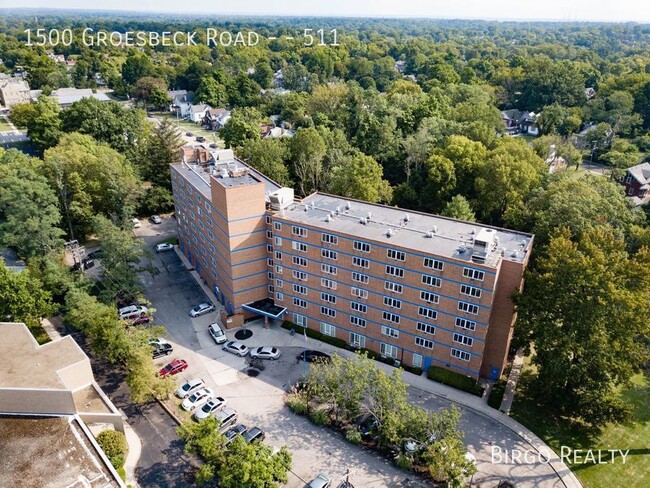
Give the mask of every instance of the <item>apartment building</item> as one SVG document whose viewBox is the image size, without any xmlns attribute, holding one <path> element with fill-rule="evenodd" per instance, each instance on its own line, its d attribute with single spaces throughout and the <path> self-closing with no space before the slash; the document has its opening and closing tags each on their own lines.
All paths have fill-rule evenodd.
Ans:
<svg viewBox="0 0 650 488">
<path fill-rule="evenodd" d="M 179 221 L 180 246 L 205 279 L 224 292 L 229 314 L 260 315 L 286 319 L 416 367 L 441 366 L 472 377 L 499 377 L 505 363 L 516 315 L 511 295 L 523 286 L 523 274 L 532 249 L 533 235 L 317 193 L 295 202 L 292 190 L 281 188 L 238 160 L 228 163 L 242 175 L 226 171 L 218 159 L 215 165 L 172 164 L 172 180 L 177 207 L 183 214 Z M 201 218 L 197 209 L 210 207 L 211 219 Z"/>
</svg>

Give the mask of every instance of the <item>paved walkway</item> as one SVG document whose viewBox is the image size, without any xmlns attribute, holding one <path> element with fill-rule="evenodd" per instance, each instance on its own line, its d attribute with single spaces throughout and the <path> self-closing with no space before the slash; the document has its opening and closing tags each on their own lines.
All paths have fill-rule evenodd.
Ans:
<svg viewBox="0 0 650 488">
<path fill-rule="evenodd" d="M 517 351 L 513 362 L 499 410 L 509 415 L 518 382 L 520 377 L 524 359 L 523 349 L 519 348 Z"/>
</svg>

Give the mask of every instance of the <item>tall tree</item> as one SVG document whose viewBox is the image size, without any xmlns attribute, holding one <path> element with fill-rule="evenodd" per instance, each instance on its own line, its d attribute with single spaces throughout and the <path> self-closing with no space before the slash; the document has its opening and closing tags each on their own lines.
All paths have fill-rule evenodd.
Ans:
<svg viewBox="0 0 650 488">
<path fill-rule="evenodd" d="M 257 109 L 249 107 L 233 109 L 231 117 L 220 131 L 220 135 L 223 137 L 226 147 L 235 148 L 241 146 L 249 139 L 259 139 L 261 135 L 261 129 L 262 115 Z"/>
<path fill-rule="evenodd" d="M 287 144 L 282 139 L 272 138 L 266 138 L 264 139 L 248 139 L 244 143 L 237 151 L 238 156 L 257 170 L 280 184 L 284 186 L 291 186 L 291 182 L 288 169 L 285 162 L 288 158 L 289 152 Z"/>
<path fill-rule="evenodd" d="M 0 260 L 0 317 L 4 320 L 22 322 L 29 326 L 35 326 L 39 324 L 41 319 L 55 313 L 56 307 L 52 305 L 50 293 L 44 290 L 40 281 L 32 276 L 28 270 L 18 273 L 12 272 L 6 268 L 4 261 Z"/>
<path fill-rule="evenodd" d="M 34 112 L 27 121 L 27 132 L 31 141 L 42 149 L 46 149 L 56 145 L 61 135 L 61 121 L 59 117 L 59 106 L 57 102 L 54 98 L 41 95 L 34 105 Z"/>
<path fill-rule="evenodd" d="M 224 107 L 228 102 L 228 94 L 225 86 L 221 84 L 212 76 L 205 76 L 201 78 L 200 83 L 195 93 L 195 103 L 201 102 L 206 103 L 213 107 Z"/>
<path fill-rule="evenodd" d="M 273 488 L 278 487 L 288 481 L 287 473 L 291 466 L 292 460 L 291 454 L 286 447 L 282 447 L 278 452 L 274 453 L 272 448 L 262 443 L 248 443 L 238 436 L 229 444 L 227 462 L 223 463 L 218 470 L 219 486 L 223 488 L 239 488 L 244 486 L 253 488 Z"/>
<path fill-rule="evenodd" d="M 301 194 L 306 195 L 312 191 L 320 189 L 323 169 L 323 161 L 326 151 L 326 147 L 325 142 L 319 133 L 315 128 L 300 128 L 291 141 L 291 148 L 293 167 L 293 171 L 298 178 Z"/>
<path fill-rule="evenodd" d="M 131 91 L 131 96 L 136 102 L 141 104 L 142 108 L 147 108 L 152 103 L 152 99 L 156 93 L 160 94 L 160 92 L 166 94 L 167 88 L 167 82 L 161 78 L 158 78 L 149 76 L 145 76 L 137 80 Z"/>
<path fill-rule="evenodd" d="M 341 164 L 332 168 L 327 187 L 328 191 L 340 196 L 372 202 L 390 202 L 392 198 L 392 190 L 388 181 L 383 179 L 383 169 L 373 158 L 358 151 L 342 159 Z"/>
<path fill-rule="evenodd" d="M 171 191 L 171 183 L 170 164 L 180 161 L 180 149 L 183 145 L 183 141 L 178 128 L 176 124 L 168 118 L 163 118 L 153 131 L 147 142 L 145 153 L 143 173 L 145 178 L 152 183 L 157 186 Z"/>
<path fill-rule="evenodd" d="M 14 247 L 21 256 L 29 257 L 45 254 L 50 251 L 62 248 L 62 237 L 64 233 L 58 226 L 61 220 L 56 194 L 42 173 L 40 160 L 31 158 L 16 150 L 9 150 L 0 157 L 0 241 L 2 245 Z"/>
<path fill-rule="evenodd" d="M 650 328 L 646 318 L 650 310 L 648 291 L 650 287 L 650 251 L 644 247 L 629 257 L 623 239 L 617 238 L 607 225 L 592 229 L 587 229 L 577 242 L 573 242 L 570 230 L 563 228 L 552 235 L 546 251 L 539 261 L 535 270 L 527 273 L 525 294 L 516 297 L 519 316 L 517 326 L 519 336 L 534 345 L 533 363 L 539 369 L 534 391 L 538 392 L 539 401 L 563 415 L 595 424 L 624 420 L 630 416 L 630 409 L 618 400 L 615 387 L 627 381 L 650 357 L 647 344 Z"/>
<path fill-rule="evenodd" d="M 443 210 L 441 215 L 470 222 L 476 222 L 476 217 L 469 202 L 463 195 L 455 195 L 446 205 Z"/>
</svg>

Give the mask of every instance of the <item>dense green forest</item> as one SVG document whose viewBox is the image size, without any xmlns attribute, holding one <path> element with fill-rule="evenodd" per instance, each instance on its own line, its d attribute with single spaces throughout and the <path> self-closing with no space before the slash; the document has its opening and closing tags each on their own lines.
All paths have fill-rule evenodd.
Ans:
<svg viewBox="0 0 650 488">
<path fill-rule="evenodd" d="M 631 413 L 614 392 L 648 361 L 650 265 L 650 234 L 643 209 L 633 209 L 616 181 L 625 169 L 648 159 L 650 148 L 650 26 L 633 24 L 552 23 L 302 18 L 229 18 L 40 12 L 36 23 L 33 13 L 18 13 L 0 18 L 0 72 L 25 72 L 31 88 L 44 91 L 37 103 L 15 106 L 11 116 L 41 149 L 41 158 L 28 158 L 8 150 L 0 161 L 0 226 L 4 241 L 29 259 L 60 248 L 63 233 L 83 238 L 91 233 L 97 214 L 125 227 L 134 213 L 171 210 L 168 164 L 174 161 L 179 142 L 172 125 L 162 124 L 154 129 L 143 112 L 120 102 L 130 99 L 143 108 L 163 109 L 168 103 L 167 89 L 194 91 L 196 101 L 231 109 L 232 116 L 219 135 L 242 158 L 281 183 L 294 186 L 303 195 L 317 190 L 536 233 L 536 245 L 525 294 L 516 297 L 520 312 L 516 338 L 522 346 L 535 345 L 534 361 L 539 368 L 540 400 L 566 416 L 592 422 L 629 419 Z M 261 36 L 257 46 L 235 46 L 109 47 L 83 45 L 81 32 L 88 27 L 98 31 L 197 31 L 199 41 L 209 26 L 234 32 L 253 30 Z M 118 101 L 104 104 L 87 98 L 62 111 L 47 94 L 60 87 L 95 88 L 102 79 Z M 510 108 L 536 113 L 541 137 L 507 136 L 501 112 Z M 25 29 L 74 29 L 74 41 L 68 46 L 27 46 Z M 339 45 L 305 46 L 304 29 L 337 29 Z M 296 134 L 283 139 L 261 139 L 260 124 L 268 124 L 273 114 Z M 40 238 L 36 244 L 20 225 L 26 208 L 33 210 Z M 551 175 L 546 161 L 551 148 L 568 163 L 564 171 Z M 605 176 L 592 176 L 579 168 L 583 160 L 605 166 Z M 48 50 L 75 61 L 71 68 L 54 61 Z"/>
</svg>

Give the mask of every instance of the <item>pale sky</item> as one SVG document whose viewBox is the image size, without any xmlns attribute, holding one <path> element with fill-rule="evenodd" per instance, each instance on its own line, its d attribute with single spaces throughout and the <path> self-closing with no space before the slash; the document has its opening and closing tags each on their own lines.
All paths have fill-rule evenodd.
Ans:
<svg viewBox="0 0 650 488">
<path fill-rule="evenodd" d="M 0 8 L 66 8 L 104 10 L 117 10 L 159 12 L 225 14 L 285 15 L 396 17 L 459 18 L 513 20 L 546 20 L 573 21 L 577 20 L 650 22 L 650 2 L 643 0 L 360 0 L 248 0 L 241 1 L 215 0 L 192 0 L 188 2 L 176 0 L 114 0 L 89 2 L 85 0 L 0 0 Z"/>
</svg>

